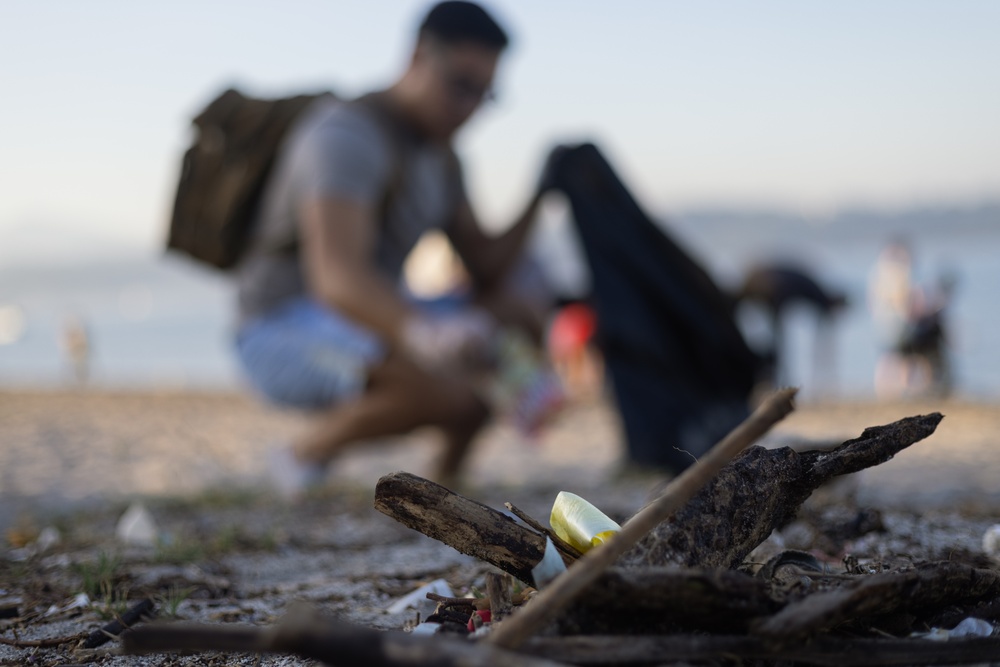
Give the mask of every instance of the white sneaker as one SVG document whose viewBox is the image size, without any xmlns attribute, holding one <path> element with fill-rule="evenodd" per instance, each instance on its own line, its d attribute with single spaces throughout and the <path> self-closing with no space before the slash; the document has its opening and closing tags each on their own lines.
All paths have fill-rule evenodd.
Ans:
<svg viewBox="0 0 1000 667">
<path fill-rule="evenodd" d="M 287 500 L 298 500 L 310 491 L 321 487 L 324 483 L 327 473 L 327 466 L 313 463 L 304 463 L 296 458 L 291 447 L 287 445 L 273 447 L 268 454 L 268 469 L 267 474 L 276 491 Z"/>
</svg>

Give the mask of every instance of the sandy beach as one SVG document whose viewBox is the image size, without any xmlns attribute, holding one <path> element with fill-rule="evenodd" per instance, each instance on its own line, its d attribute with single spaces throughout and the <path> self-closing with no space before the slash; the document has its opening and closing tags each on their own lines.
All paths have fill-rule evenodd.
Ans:
<svg viewBox="0 0 1000 667">
<path fill-rule="evenodd" d="M 80 649 L 79 640 L 129 605 L 151 599 L 160 618 L 269 627 L 281 619 L 294 601 L 306 601 L 323 613 L 367 627 L 398 630 L 413 619 L 413 611 L 391 612 L 392 602 L 430 580 L 445 579 L 459 595 L 481 586 L 490 566 L 405 527 L 373 509 L 374 485 L 380 476 L 399 469 L 426 475 L 436 452 L 432 434 L 423 433 L 358 449 L 337 462 L 325 491 L 294 507 L 281 502 L 264 486 L 267 448 L 291 438 L 304 424 L 302 415 L 273 410 L 246 395 L 227 392 L 0 391 L 0 536 L 0 603 L 21 616 L 0 623 L 0 664 L 21 664 L 28 655 L 44 666 L 95 661 L 115 667 L 205 664 L 203 656 L 122 656 L 116 641 L 96 649 Z M 909 558 L 950 560 L 955 553 L 978 555 L 983 533 L 1000 518 L 1000 406 L 956 401 L 897 403 L 802 403 L 762 444 L 805 448 L 835 443 L 858 436 L 865 427 L 936 411 L 947 415 L 935 434 L 879 467 L 854 476 L 816 505 L 837 513 L 876 510 L 884 529 L 835 546 L 838 551 L 873 558 L 904 554 Z M 576 491 L 621 521 L 639 508 L 662 477 L 622 470 L 623 447 L 614 412 L 605 400 L 574 404 L 535 442 L 526 442 L 503 423 L 488 428 L 472 457 L 464 494 L 497 509 L 509 500 L 536 518 L 545 518 L 558 490 Z M 117 540 L 115 527 L 125 508 L 139 500 L 149 509 L 160 535 L 155 544 L 137 547 Z M 780 536 L 787 548 L 811 549 L 818 534 L 810 522 L 824 515 L 812 512 L 813 519 L 792 524 Z M 210 664 L 287 666 L 314 664 L 292 657 L 233 654 Z M 91 595 L 83 607 L 73 607 L 82 589 Z M 31 649 L 30 642 L 49 642 L 44 650 Z M 42 545 L 46 531 L 57 541 Z"/>
<path fill-rule="evenodd" d="M 0 524 L 31 508 L 67 507 L 82 501 L 139 496 L 181 496 L 211 489 L 256 486 L 265 475 L 268 449 L 293 437 L 308 422 L 302 414 L 276 410 L 244 394 L 135 391 L 6 391 L 0 392 L 0 421 L 3 443 L 0 453 Z M 858 436 L 865 427 L 887 423 L 908 415 L 942 412 L 946 417 L 936 433 L 879 468 L 862 473 L 856 482 L 860 496 L 882 504 L 937 507 L 962 503 L 1000 507 L 1000 404 L 927 399 L 919 402 L 804 403 L 769 435 L 764 444 L 802 447 L 814 443 L 835 443 Z M 537 441 L 529 442 L 503 423 L 492 425 L 483 435 L 469 463 L 467 481 L 474 486 L 525 486 L 590 488 L 613 485 L 625 450 L 614 413 L 605 400 L 576 404 L 562 414 Z M 331 470 L 330 485 L 353 484 L 371 488 L 380 476 L 398 469 L 427 475 L 437 450 L 433 434 L 419 432 L 405 438 L 365 445 L 349 453 Z"/>
</svg>

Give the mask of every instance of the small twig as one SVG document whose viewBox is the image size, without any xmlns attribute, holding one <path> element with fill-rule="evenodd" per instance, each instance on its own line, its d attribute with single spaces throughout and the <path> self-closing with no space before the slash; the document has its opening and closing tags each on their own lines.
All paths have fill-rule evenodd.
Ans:
<svg viewBox="0 0 1000 667">
<path fill-rule="evenodd" d="M 0 637 L 0 644 L 11 646 L 17 648 L 49 648 L 78 641 L 87 637 L 90 633 L 82 632 L 75 635 L 38 640 L 31 640 L 11 639 L 4 637 Z"/>
<path fill-rule="evenodd" d="M 661 496 L 644 507 L 604 544 L 591 550 L 559 576 L 529 604 L 497 628 L 486 640 L 506 649 L 515 649 L 559 614 L 623 554 L 655 527 L 679 509 L 718 474 L 721 469 L 737 454 L 757 440 L 794 409 L 792 400 L 797 390 L 787 389 L 774 393 L 748 418 L 696 462 L 668 484 Z"/>
<path fill-rule="evenodd" d="M 465 611 L 465 613 L 457 611 L 452 608 L 444 608 L 428 617 L 427 622 L 438 622 L 447 621 L 464 625 L 469 621 L 470 617 L 474 612 Z"/>
<path fill-rule="evenodd" d="M 530 527 L 543 534 L 548 536 L 556 547 L 564 555 L 564 562 L 568 556 L 572 562 L 582 557 L 583 553 L 557 535 L 553 530 L 545 526 L 526 513 L 509 502 L 504 503 L 506 508 Z"/>
<path fill-rule="evenodd" d="M 145 598 L 132 606 L 120 617 L 89 634 L 82 647 L 88 649 L 96 648 L 111 640 L 116 639 L 125 631 L 143 618 L 153 614 L 154 604 L 149 598 Z"/>
<path fill-rule="evenodd" d="M 485 599 L 470 597 L 452 597 L 440 595 L 429 591 L 426 595 L 427 599 L 441 603 L 444 607 L 463 606 L 477 608 L 485 603 Z"/>
</svg>

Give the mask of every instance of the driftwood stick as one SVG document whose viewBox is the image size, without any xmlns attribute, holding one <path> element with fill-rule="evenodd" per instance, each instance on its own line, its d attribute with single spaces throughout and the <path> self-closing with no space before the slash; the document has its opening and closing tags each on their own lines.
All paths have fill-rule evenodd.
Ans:
<svg viewBox="0 0 1000 667">
<path fill-rule="evenodd" d="M 24 640 L 16 638 L 9 638 L 0 636 L 0 644 L 11 646 L 15 648 L 49 648 L 76 642 L 89 636 L 88 632 L 83 632 L 72 635 L 36 640 Z"/>
<path fill-rule="evenodd" d="M 136 603 L 119 617 L 91 633 L 83 643 L 82 648 L 89 649 L 96 648 L 117 637 L 143 619 L 152 617 L 154 613 L 154 604 L 151 599 L 146 598 Z"/>
<path fill-rule="evenodd" d="M 250 626 L 230 627 L 216 625 L 179 623 L 146 625 L 126 633 L 123 638 L 125 653 L 142 654 L 178 651 L 210 651 L 293 654 L 335 665 L 362 664 L 371 667 L 398 667 L 420 665 L 451 667 L 555 667 L 565 664 L 543 658 L 521 655 L 480 642 L 476 643 L 444 636 L 417 636 L 400 632 L 382 632 L 319 616 L 313 610 L 300 607 L 292 610 L 275 626 L 263 629 Z"/>
<path fill-rule="evenodd" d="M 530 585 L 534 585 L 531 570 L 543 557 L 546 543 L 544 536 L 517 522 L 506 514 L 455 493 L 440 485 L 409 473 L 397 472 L 382 477 L 377 483 L 374 507 L 394 519 L 461 552 L 489 563 Z"/>
<path fill-rule="evenodd" d="M 893 613 L 898 611 L 919 612 L 930 607 L 942 607 L 957 603 L 994 598 L 1000 594 L 1000 571 L 974 568 L 960 563 L 943 561 L 924 564 L 914 570 L 898 573 L 877 574 L 860 577 L 857 585 L 831 591 L 815 593 L 788 605 L 772 616 L 761 620 L 754 630 L 762 636 L 783 643 L 801 641 L 822 631 L 833 628 L 846 621 Z"/>
<path fill-rule="evenodd" d="M 523 511 L 509 502 L 505 502 L 505 507 L 512 513 L 527 524 L 528 526 L 549 537 L 566 562 L 574 561 L 582 556 L 582 552 L 561 538 L 550 528 L 545 526 Z"/>
<path fill-rule="evenodd" d="M 769 583 L 741 572 L 729 570 L 708 570 L 667 567 L 623 568 L 612 565 L 558 619 L 559 631 L 565 634 L 664 634 L 681 630 L 700 630 L 719 634 L 743 632 L 755 621 L 771 616 L 781 608 L 781 604 L 770 596 Z"/>
<path fill-rule="evenodd" d="M 750 552 L 775 530 L 794 518 L 802 503 L 822 484 L 835 476 L 858 471 L 887 461 L 900 451 L 933 433 L 942 418 L 939 413 L 902 419 L 889 425 L 866 428 L 860 437 L 846 442 L 833 450 L 797 452 L 787 447 L 772 449 L 750 447 L 736 458 L 667 522 L 663 522 L 641 540 L 621 561 L 623 565 L 675 565 L 710 568 L 733 568 L 738 566 Z"/>
<path fill-rule="evenodd" d="M 665 520 L 707 484 L 737 454 L 765 434 L 770 428 L 793 410 L 794 388 L 777 392 L 767 399 L 755 412 L 694 464 L 669 483 L 660 497 L 646 506 L 624 525 L 621 531 L 604 544 L 591 550 L 559 576 L 531 602 L 495 630 L 487 640 L 498 646 L 515 649 L 564 610 L 613 563 L 651 530 Z"/>
<path fill-rule="evenodd" d="M 937 641 L 918 639 L 860 639 L 822 636 L 806 643 L 777 647 L 758 637 L 715 635 L 671 635 L 667 636 L 580 636 L 560 638 L 537 638 L 529 640 L 522 648 L 523 652 L 536 656 L 556 658 L 575 665 L 650 664 L 720 660 L 737 656 L 745 660 L 764 660 L 800 664 L 839 666 L 850 665 L 877 667 L 979 664 L 1000 661 L 1000 637 Z"/>
</svg>

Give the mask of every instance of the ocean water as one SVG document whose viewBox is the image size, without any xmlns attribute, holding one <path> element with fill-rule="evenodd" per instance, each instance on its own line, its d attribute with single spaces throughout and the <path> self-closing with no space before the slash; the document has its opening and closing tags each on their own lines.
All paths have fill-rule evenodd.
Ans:
<svg viewBox="0 0 1000 667">
<path fill-rule="evenodd" d="M 679 220 L 674 227 L 675 234 L 707 267 L 721 286 L 736 286 L 746 268 L 756 262 L 779 260 L 806 268 L 824 286 L 844 292 L 849 306 L 830 323 L 828 333 L 832 349 L 832 367 L 826 369 L 816 363 L 818 320 L 807 308 L 791 312 L 787 318 L 788 376 L 791 383 L 801 386 L 805 395 L 864 397 L 874 396 L 874 369 L 883 348 L 867 300 L 869 276 L 882 250 L 890 239 L 905 239 L 912 251 L 915 283 L 930 287 L 946 274 L 957 281 L 944 319 L 956 395 L 985 400 L 1000 398 L 1000 297 L 1000 215 L 970 224 L 950 223 L 946 215 L 930 224 L 905 218 L 890 221 L 874 216 L 832 222 L 822 227 L 790 223 L 768 227 L 749 217 L 738 221 L 714 220 Z"/>
<path fill-rule="evenodd" d="M 815 363 L 817 321 L 808 310 L 789 313 L 786 380 L 803 388 L 803 396 L 861 398 L 873 396 L 873 375 L 880 347 L 865 297 L 868 275 L 886 241 L 895 234 L 906 233 L 914 250 L 918 276 L 928 282 L 947 270 L 959 280 L 947 322 L 957 395 L 984 400 L 1000 399 L 1000 320 L 997 291 L 1000 286 L 1000 224 L 948 224 L 947 220 L 926 224 L 842 219 L 820 226 L 762 216 L 718 214 L 682 215 L 663 223 L 676 240 L 704 265 L 722 287 L 733 287 L 750 263 L 781 258 L 808 267 L 822 283 L 846 293 L 851 303 L 827 332 L 833 354 L 827 366 Z M 0 266 L 0 387 L 67 387 L 76 381 L 63 344 L 70 321 L 82 322 L 91 346 L 88 383 L 108 387 L 229 389 L 242 385 L 231 351 L 234 293 L 230 278 L 180 259 L 162 256 L 153 258 L 119 258 L 49 267 Z M 564 219 L 549 219 L 542 227 L 538 239 L 562 283 L 584 280 Z M 749 336 L 756 335 L 752 316 L 744 321 Z"/>
</svg>

